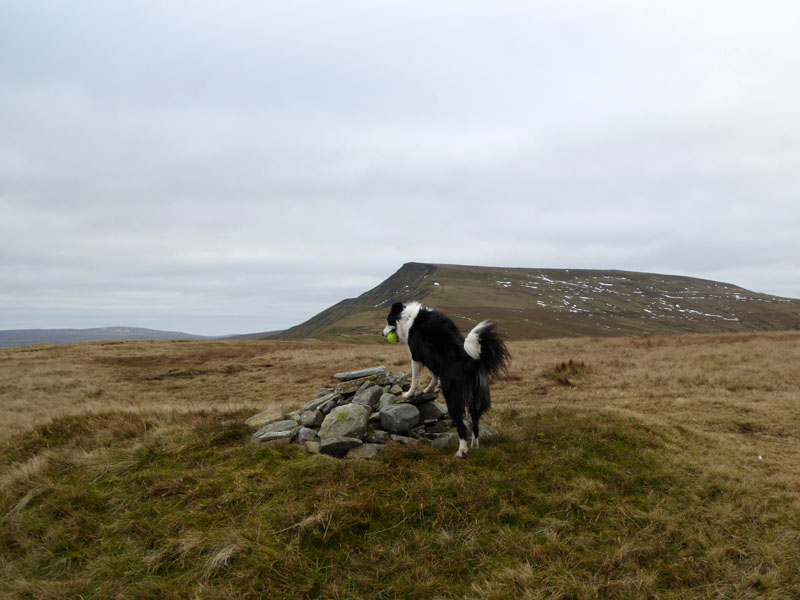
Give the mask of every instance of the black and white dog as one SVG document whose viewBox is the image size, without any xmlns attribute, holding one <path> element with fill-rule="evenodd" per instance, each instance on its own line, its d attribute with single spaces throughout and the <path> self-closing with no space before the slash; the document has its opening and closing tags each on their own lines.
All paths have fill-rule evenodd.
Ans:
<svg viewBox="0 0 800 600">
<path fill-rule="evenodd" d="M 384 337 L 395 331 L 399 341 L 406 343 L 411 357 L 412 377 L 410 388 L 403 396 L 407 399 L 416 393 L 422 368 L 427 367 L 434 376 L 424 392 L 432 392 L 440 382 L 449 414 L 456 426 L 459 437 L 459 448 L 455 456 L 464 458 L 468 452 L 467 429 L 464 423 L 465 410 L 469 411 L 472 422 L 472 447 L 478 447 L 480 417 L 490 408 L 490 377 L 498 375 L 507 370 L 510 359 L 510 354 L 503 340 L 495 330 L 494 324 L 484 321 L 475 326 L 465 339 L 454 323 L 447 315 L 414 302 L 406 304 L 398 302 L 393 305 L 387 319 L 387 325 L 383 331 Z"/>
</svg>

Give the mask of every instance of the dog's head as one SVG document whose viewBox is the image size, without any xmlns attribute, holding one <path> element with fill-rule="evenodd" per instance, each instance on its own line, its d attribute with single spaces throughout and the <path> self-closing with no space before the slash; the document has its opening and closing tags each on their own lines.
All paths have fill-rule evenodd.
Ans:
<svg viewBox="0 0 800 600">
<path fill-rule="evenodd" d="M 398 302 L 393 304 L 390 312 L 387 317 L 387 324 L 382 333 L 384 337 L 393 331 L 397 331 L 397 323 L 405 307 L 404 303 Z"/>
</svg>

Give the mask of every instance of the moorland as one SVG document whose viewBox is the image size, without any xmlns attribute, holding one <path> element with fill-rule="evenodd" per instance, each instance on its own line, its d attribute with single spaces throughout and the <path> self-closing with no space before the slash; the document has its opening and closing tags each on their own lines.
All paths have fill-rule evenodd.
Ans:
<svg viewBox="0 0 800 600">
<path fill-rule="evenodd" d="M 501 431 L 463 460 L 425 445 L 390 445 L 375 461 L 354 461 L 307 454 L 294 445 L 274 447 L 252 444 L 244 419 L 274 404 L 297 409 L 338 371 L 383 364 L 393 370 L 407 369 L 408 354 L 401 346 L 289 341 L 140 341 L 45 345 L 0 350 L 0 596 L 11 598 L 576 598 L 800 598 L 800 371 L 800 332 L 774 332 L 565 338 L 510 342 L 514 360 L 508 377 L 493 384 L 493 409 L 485 419 Z"/>
</svg>

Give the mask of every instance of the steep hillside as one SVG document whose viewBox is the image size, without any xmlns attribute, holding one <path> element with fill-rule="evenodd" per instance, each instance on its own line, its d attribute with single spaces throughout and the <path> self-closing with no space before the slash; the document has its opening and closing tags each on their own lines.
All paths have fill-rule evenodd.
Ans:
<svg viewBox="0 0 800 600">
<path fill-rule="evenodd" d="M 344 300 L 301 324 L 276 335 L 280 339 L 322 338 L 335 336 L 353 340 L 378 340 L 376 333 L 382 328 L 389 306 L 396 301 L 424 300 L 426 304 L 449 313 L 464 331 L 482 319 L 493 319 L 510 336 L 516 339 L 581 335 L 604 336 L 664 333 L 758 331 L 800 329 L 800 301 L 751 292 L 735 285 L 687 277 L 608 270 L 526 269 L 407 263 L 384 282 L 356 298 Z"/>
</svg>

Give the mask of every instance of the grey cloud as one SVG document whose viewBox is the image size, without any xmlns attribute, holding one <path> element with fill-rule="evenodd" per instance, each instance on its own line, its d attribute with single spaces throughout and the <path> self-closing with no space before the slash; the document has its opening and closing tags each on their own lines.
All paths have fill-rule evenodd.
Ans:
<svg viewBox="0 0 800 600">
<path fill-rule="evenodd" d="M 235 1 L 223 7 L 182 1 L 133 3 L 5 3 L 0 21 L 0 327 L 137 324 L 202 333 L 263 330 L 291 326 L 341 299 L 362 293 L 409 260 L 516 266 L 625 268 L 719 278 L 764 292 L 800 296 L 795 274 L 800 266 L 797 150 L 800 116 L 795 103 L 800 52 L 791 18 L 799 10 L 790 2 L 771 2 L 765 9 L 705 1 L 686 6 L 607 0 L 538 5 L 518 2 L 371 3 L 361 2 L 284 4 Z"/>
</svg>

